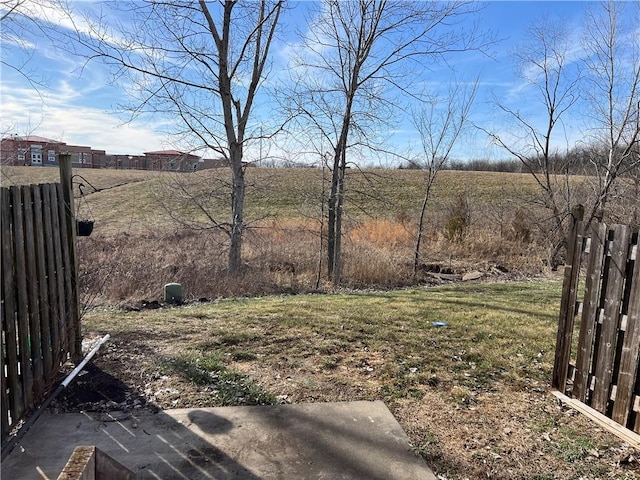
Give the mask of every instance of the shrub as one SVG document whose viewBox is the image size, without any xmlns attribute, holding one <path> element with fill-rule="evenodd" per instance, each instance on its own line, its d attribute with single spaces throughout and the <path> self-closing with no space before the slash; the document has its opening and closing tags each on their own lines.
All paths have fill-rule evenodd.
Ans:
<svg viewBox="0 0 640 480">
<path fill-rule="evenodd" d="M 522 209 L 518 209 L 515 213 L 511 225 L 511 239 L 520 241 L 523 243 L 529 243 L 531 240 L 531 233 L 530 222 L 529 218 Z"/>
<path fill-rule="evenodd" d="M 443 234 L 446 239 L 451 242 L 456 242 L 460 241 L 465 237 L 470 221 L 470 208 L 465 194 L 461 193 L 450 207 L 445 222 L 444 230 Z"/>
</svg>

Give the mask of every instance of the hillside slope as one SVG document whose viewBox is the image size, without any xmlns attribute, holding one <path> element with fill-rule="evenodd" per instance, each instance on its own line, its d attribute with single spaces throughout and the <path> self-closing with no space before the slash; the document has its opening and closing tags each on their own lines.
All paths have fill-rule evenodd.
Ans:
<svg viewBox="0 0 640 480">
<path fill-rule="evenodd" d="M 80 201 L 80 216 L 91 213 L 103 231 L 114 232 L 129 231 L 137 224 L 147 227 L 170 226 L 170 218 L 166 210 L 175 210 L 176 217 L 205 220 L 204 214 L 191 204 L 196 201 L 223 218 L 229 214 L 229 172 L 225 169 L 207 170 L 189 174 L 127 170 L 89 169 L 74 169 L 74 180 L 76 202 Z M 316 168 L 248 168 L 246 176 L 247 184 L 246 214 L 249 223 L 268 218 L 319 218 L 323 191 L 323 174 L 326 182 L 328 173 Z M 377 218 L 414 220 L 419 211 L 424 193 L 424 178 L 422 172 L 414 170 L 395 170 L 372 169 L 351 171 L 347 180 L 345 211 L 349 219 Z M 464 198 L 474 211 L 513 209 L 536 196 L 536 186 L 531 176 L 523 174 L 484 172 L 442 171 L 435 185 L 431 198 L 431 210 L 438 212 Z M 60 174 L 56 168 L 2 166 L 1 171 L 2 185 L 57 182 Z M 79 199 L 78 183 L 84 183 L 84 197 Z"/>
</svg>

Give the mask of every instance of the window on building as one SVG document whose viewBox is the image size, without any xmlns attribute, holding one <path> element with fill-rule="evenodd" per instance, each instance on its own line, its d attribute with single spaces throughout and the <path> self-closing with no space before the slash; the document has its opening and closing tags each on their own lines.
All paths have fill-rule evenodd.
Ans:
<svg viewBox="0 0 640 480">
<path fill-rule="evenodd" d="M 55 150 L 48 150 L 48 154 L 47 161 L 49 163 L 55 163 L 56 161 L 56 159 Z"/>
<path fill-rule="evenodd" d="M 42 147 L 40 146 L 32 146 L 31 149 L 31 164 L 41 165 L 42 163 Z"/>
</svg>

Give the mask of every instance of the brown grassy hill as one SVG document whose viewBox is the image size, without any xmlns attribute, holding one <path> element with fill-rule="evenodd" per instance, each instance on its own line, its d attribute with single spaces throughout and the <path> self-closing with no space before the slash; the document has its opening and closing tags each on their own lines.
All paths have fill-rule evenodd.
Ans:
<svg viewBox="0 0 640 480">
<path fill-rule="evenodd" d="M 243 255 L 246 265 L 244 275 L 229 278 L 225 272 L 227 235 L 212 223 L 230 221 L 229 171 L 223 168 L 186 174 L 124 170 L 74 169 L 77 216 L 96 221 L 93 236 L 79 239 L 80 264 L 85 292 L 108 302 L 158 297 L 161 285 L 170 281 L 183 282 L 192 298 L 312 290 L 323 287 L 325 222 L 322 198 L 326 195 L 329 172 L 316 168 L 247 168 L 246 231 Z M 429 200 L 419 276 L 413 277 L 412 260 L 418 213 L 423 199 L 424 173 L 416 170 L 350 169 L 347 179 L 343 235 L 344 285 L 356 287 L 391 287 L 438 281 L 437 273 L 460 274 L 473 270 L 488 275 L 531 275 L 547 271 L 549 246 L 545 243 L 545 213 L 538 208 L 536 183 L 529 174 L 447 171 L 440 173 Z M 58 169 L 37 167 L 1 167 L 2 186 L 58 181 Z M 77 184 L 84 183 L 84 195 L 80 197 Z"/>
<path fill-rule="evenodd" d="M 74 169 L 74 186 L 83 183 L 85 196 L 79 202 L 90 209 L 94 219 L 110 232 L 122 232 L 130 229 L 132 221 L 154 225 L 162 215 L 159 211 L 171 208 L 188 211 L 190 202 L 184 192 L 195 198 L 206 198 L 213 211 L 223 216 L 228 213 L 228 183 L 231 177 L 226 169 L 205 170 L 190 174 L 181 174 L 128 170 L 90 169 Z M 323 179 L 328 173 L 316 168 L 248 168 L 246 177 L 248 186 L 246 206 L 248 221 L 253 222 L 268 218 L 314 218 L 320 215 Z M 353 220 L 376 218 L 413 221 L 418 213 L 423 196 L 424 182 L 423 172 L 413 170 L 371 169 L 350 171 L 347 183 L 346 215 Z M 480 219 L 490 209 L 498 215 L 498 210 L 514 209 L 534 198 L 537 186 L 530 175 L 487 172 L 443 171 L 440 175 L 432 193 L 431 210 L 436 213 L 464 197 Z M 2 186 L 60 181 L 58 170 L 54 168 L 2 166 L 1 171 Z M 80 195 L 76 188 L 76 199 Z"/>
</svg>

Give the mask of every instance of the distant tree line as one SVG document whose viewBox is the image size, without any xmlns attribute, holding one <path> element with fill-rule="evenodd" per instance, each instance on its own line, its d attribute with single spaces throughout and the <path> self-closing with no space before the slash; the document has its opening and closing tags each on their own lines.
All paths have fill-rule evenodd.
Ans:
<svg viewBox="0 0 640 480">
<path fill-rule="evenodd" d="M 500 160 L 480 159 L 462 160 L 452 159 L 442 165 L 442 170 L 471 171 L 505 172 L 512 173 L 522 173 L 522 164 L 516 159 L 508 160 L 510 159 Z M 421 162 L 410 160 L 399 165 L 398 169 L 421 170 L 426 168 Z"/>
<path fill-rule="evenodd" d="M 603 159 L 609 154 L 606 148 L 600 148 L 596 146 L 579 146 L 562 153 L 552 153 L 549 157 L 550 173 L 557 175 L 598 175 Z M 468 160 L 451 159 L 443 164 L 442 170 L 502 172 L 509 173 L 541 173 L 541 169 L 533 170 L 529 169 L 529 165 L 524 165 L 518 158 L 497 160 L 477 158 Z M 627 156 L 628 168 L 622 169 L 621 176 L 638 176 L 638 160 L 640 156 L 640 146 L 636 145 L 631 154 Z M 425 168 L 423 163 L 413 160 L 409 160 L 399 165 L 399 169 L 410 169 L 420 170 Z M 622 151 L 628 148 L 618 147 Z M 533 166 L 541 163 L 532 162 Z"/>
</svg>

